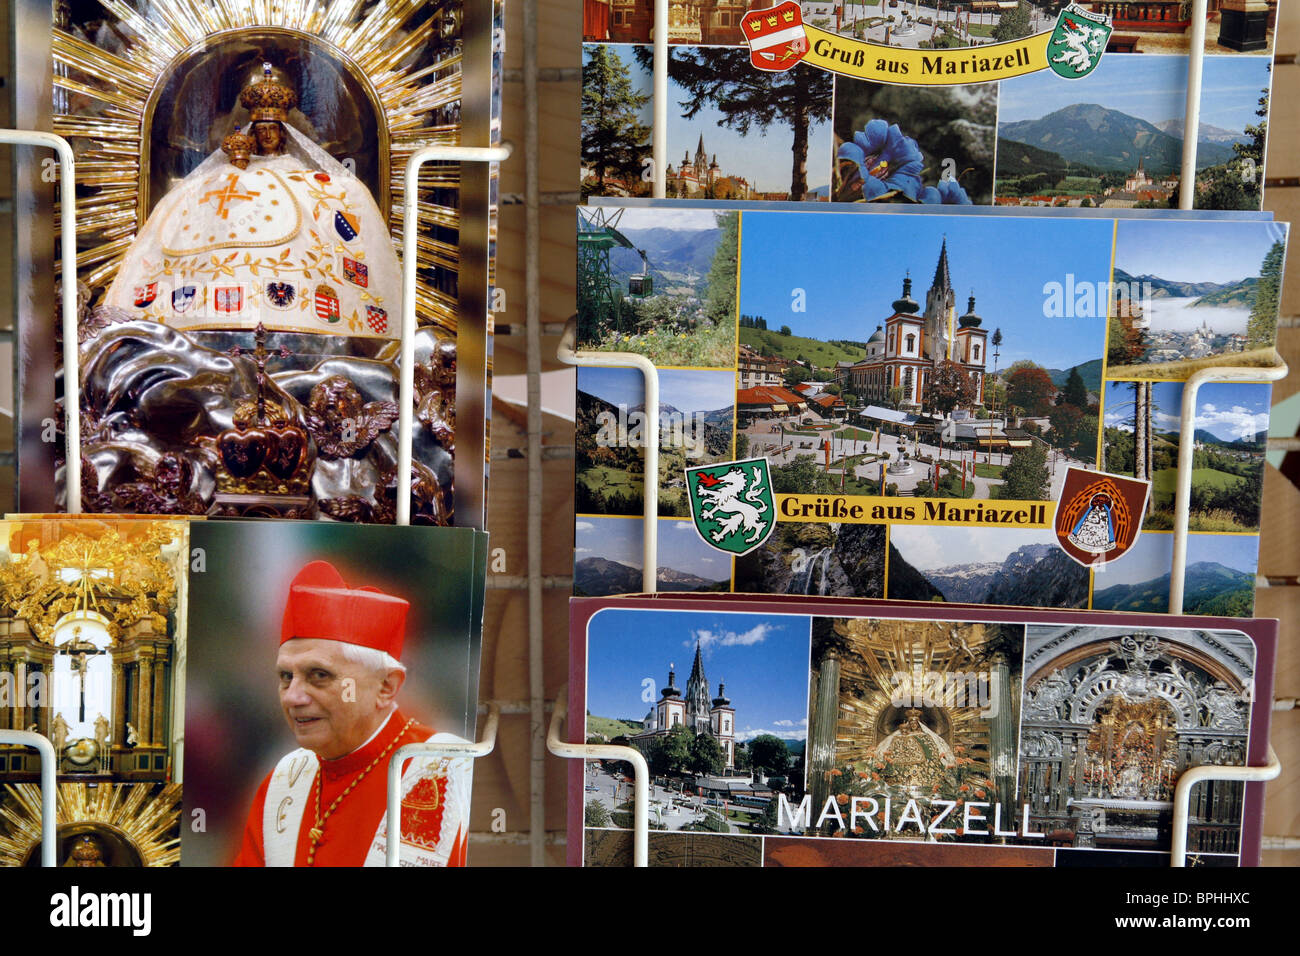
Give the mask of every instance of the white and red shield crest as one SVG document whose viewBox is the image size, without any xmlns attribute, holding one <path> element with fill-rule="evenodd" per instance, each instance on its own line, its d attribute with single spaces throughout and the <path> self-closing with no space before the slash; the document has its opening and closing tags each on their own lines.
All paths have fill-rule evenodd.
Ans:
<svg viewBox="0 0 1300 956">
<path fill-rule="evenodd" d="M 379 334 L 386 333 L 388 326 L 387 310 L 371 305 L 366 305 L 367 317 L 367 324 L 374 333 Z"/>
<path fill-rule="evenodd" d="M 214 290 L 214 308 L 216 312 L 237 313 L 242 310 L 244 302 L 243 289 L 239 287 L 219 287 Z"/>
<path fill-rule="evenodd" d="M 741 29 L 750 47 L 751 64 L 758 69 L 771 72 L 782 72 L 790 69 L 803 58 L 808 49 L 800 5 L 792 0 L 787 0 L 770 9 L 750 10 L 741 20 Z"/>
</svg>

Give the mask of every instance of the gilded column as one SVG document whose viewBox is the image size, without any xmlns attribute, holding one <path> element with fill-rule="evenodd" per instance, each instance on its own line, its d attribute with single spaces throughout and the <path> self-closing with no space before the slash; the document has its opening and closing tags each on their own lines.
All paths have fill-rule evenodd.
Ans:
<svg viewBox="0 0 1300 956">
<path fill-rule="evenodd" d="M 165 671 L 166 673 L 165 661 L 161 658 L 155 658 L 153 666 L 153 706 L 151 743 L 164 745 L 166 741 L 164 730 L 164 719 L 166 715 Z"/>
<path fill-rule="evenodd" d="M 808 752 L 808 777 L 813 797 L 808 824 L 810 829 L 819 816 L 830 790 L 829 771 L 833 769 L 836 730 L 838 719 L 838 699 L 840 679 L 840 664 L 835 651 L 827 651 L 817 675 L 817 686 L 814 701 L 813 722 L 810 728 Z"/>
<path fill-rule="evenodd" d="M 126 735 L 125 727 L 127 710 L 126 691 L 126 664 L 115 655 L 112 660 L 113 664 L 113 680 L 112 741 L 114 746 L 119 747 L 125 745 Z"/>
<path fill-rule="evenodd" d="M 12 729 L 23 730 L 26 726 L 26 710 L 25 706 L 27 693 L 26 682 L 27 663 L 22 658 L 14 661 L 13 697 L 11 710 L 12 718 Z"/>
<path fill-rule="evenodd" d="M 153 684 L 154 662 L 152 658 L 152 651 L 148 651 L 150 656 L 142 658 L 141 665 L 141 707 L 139 718 L 138 732 L 141 745 L 149 745 L 153 744 L 152 728 L 153 704 Z"/>
<path fill-rule="evenodd" d="M 137 746 L 142 747 L 148 743 L 149 728 L 146 723 L 149 712 L 149 703 L 150 681 L 148 662 L 141 651 L 137 661 L 137 679 L 136 683 L 134 724 L 137 737 Z"/>
</svg>

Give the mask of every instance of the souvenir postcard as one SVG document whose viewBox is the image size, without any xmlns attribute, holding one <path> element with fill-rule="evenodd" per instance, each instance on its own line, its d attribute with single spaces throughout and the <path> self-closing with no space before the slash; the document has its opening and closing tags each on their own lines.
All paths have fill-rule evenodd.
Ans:
<svg viewBox="0 0 1300 956">
<path fill-rule="evenodd" d="M 336 523 L 200 522 L 191 529 L 189 687 L 185 709 L 188 768 L 182 848 L 185 866 L 384 866 L 386 857 L 388 765 L 394 751 L 410 743 L 462 743 L 475 739 L 486 535 L 469 529 L 355 527 Z M 400 863 L 404 866 L 463 866 L 468 838 L 472 758 L 430 754 L 409 759 L 401 775 Z"/>
<path fill-rule="evenodd" d="M 937 0 L 782 0 L 683 0 L 669 5 L 665 198 L 1125 208 L 1179 208 L 1192 4 L 1175 0 L 1141 0 L 1131 3 L 1049 0 L 977 0 L 961 4 Z M 1198 130 L 1194 206 L 1209 209 L 1259 209 L 1261 204 L 1276 7 L 1258 0 L 1211 1 Z M 583 0 L 581 191 L 584 196 L 649 197 L 655 177 L 652 155 L 653 0 Z"/>
<path fill-rule="evenodd" d="M 1287 225 L 1272 222 L 871 214 L 841 206 L 790 211 L 669 206 L 579 208 L 578 347 L 647 356 L 658 369 L 657 590 L 787 594 L 1158 612 L 1168 609 L 1178 451 L 1183 439 L 1194 442 L 1185 613 L 1249 616 L 1252 608 L 1271 385 L 1262 381 L 1203 385 L 1196 396 L 1193 428 L 1183 430 L 1183 383 L 1198 368 L 1272 365 Z M 648 417 L 642 373 L 632 366 L 577 369 L 574 594 L 604 596 L 640 591 L 644 563 L 644 444 Z"/>
<path fill-rule="evenodd" d="M 212 4 L 204 0 L 62 4 L 22 0 L 15 4 L 17 127 L 63 135 L 75 152 L 79 373 L 83 511 L 393 522 L 398 483 L 411 482 L 417 523 L 483 525 L 492 173 L 486 164 L 429 164 L 420 173 L 415 222 L 403 223 L 405 165 L 418 148 L 442 144 L 486 146 L 499 139 L 498 4 L 379 3 Z M 58 165 L 49 155 L 27 149 L 17 155 L 16 282 L 22 315 L 20 496 L 24 511 L 51 511 L 64 504 L 60 302 L 56 296 Z M 414 459 L 412 475 L 398 475 L 398 365 L 404 292 L 398 251 L 406 225 L 417 230 Z"/>
<path fill-rule="evenodd" d="M 156 518 L 120 520 L 114 516 L 76 518 L 9 517 L 0 522 L 0 608 L 5 636 L 0 651 L 0 731 L 23 731 L 43 736 L 53 747 L 58 782 L 55 857 L 57 866 L 105 867 L 175 866 L 179 861 L 181 841 L 185 681 L 187 648 L 186 580 L 189 563 L 189 522 Z M 41 756 L 36 748 L 6 740 L 0 747 L 0 866 L 40 866 L 42 845 Z"/>
<path fill-rule="evenodd" d="M 649 863 L 667 866 L 1169 866 L 1176 786 L 1189 767 L 1261 764 L 1266 758 L 1277 621 L 997 609 L 905 607 L 874 601 L 795 601 L 659 598 L 574 600 L 571 604 L 570 740 L 631 746 L 649 765 Z M 634 771 L 628 761 L 590 760 L 570 765 L 569 862 L 592 866 L 631 865 Z M 1186 842 L 1189 866 L 1259 865 L 1264 784 L 1210 779 L 1191 789 Z"/>
</svg>

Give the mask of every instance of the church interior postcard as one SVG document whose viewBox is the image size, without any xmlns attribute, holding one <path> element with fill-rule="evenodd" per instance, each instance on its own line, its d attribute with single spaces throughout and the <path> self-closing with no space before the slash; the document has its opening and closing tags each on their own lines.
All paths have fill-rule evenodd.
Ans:
<svg viewBox="0 0 1300 956">
<path fill-rule="evenodd" d="M 1176 784 L 1189 767 L 1262 763 L 1267 745 L 1277 621 L 974 608 L 946 610 L 849 601 L 793 603 L 777 608 L 764 598 L 704 600 L 640 598 L 571 601 L 571 740 L 632 746 L 646 758 L 650 774 L 650 853 L 663 865 L 796 866 L 823 865 L 926 865 L 1079 866 L 1097 863 L 1167 867 L 1170 857 Z M 570 862 L 626 866 L 631 856 L 633 769 L 627 761 L 591 760 L 570 767 Z M 1191 789 L 1186 843 L 1190 866 L 1258 865 L 1263 784 L 1209 779 Z"/>
<path fill-rule="evenodd" d="M 90 4 L 19 0 L 15 6 L 17 127 L 57 132 L 75 152 L 82 501 L 84 511 L 297 518 L 392 524 L 398 481 L 411 481 L 417 524 L 483 526 L 487 429 L 488 335 L 496 172 L 486 164 L 429 163 L 420 171 L 416 201 L 414 466 L 412 476 L 398 476 L 398 362 L 405 290 L 398 249 L 403 240 L 406 164 L 419 148 L 436 145 L 488 146 L 499 140 L 499 4 L 378 1 L 372 4 L 216 4 L 195 0 Z M 15 278 L 20 314 L 20 501 L 24 511 L 50 511 L 63 504 L 63 393 L 55 260 L 58 164 L 41 150 L 21 149 L 16 154 Z"/>
<path fill-rule="evenodd" d="M 664 196 L 671 199 L 742 200 L 1047 207 L 1059 209 L 1178 209 L 1181 182 L 1191 5 L 1164 0 L 1135 3 L 1091 2 L 946 3 L 939 0 L 803 0 L 675 0 L 669 6 Z M 653 0 L 583 0 L 581 196 L 644 197 L 653 194 Z M 1276 8 L 1238 1 L 1211 5 L 1197 141 L 1195 207 L 1204 209 L 1260 209 L 1262 198 Z"/>
<path fill-rule="evenodd" d="M 60 866 L 168 866 L 179 863 L 183 761 L 189 522 L 163 519 L 65 518 L 6 518 L 0 528 L 0 728 L 38 732 L 52 743 L 57 763 L 56 860 Z M 40 866 L 41 829 L 40 754 L 33 748 L 4 744 L 0 748 L 0 866 Z"/>
<path fill-rule="evenodd" d="M 1177 464 L 1183 438 L 1194 444 L 1185 612 L 1246 617 L 1252 612 L 1271 386 L 1265 381 L 1207 383 L 1198 391 L 1192 428 L 1182 432 L 1183 382 L 1209 366 L 1264 366 L 1273 361 L 1287 224 L 1266 221 L 889 214 L 842 207 L 786 211 L 664 205 L 581 207 L 578 212 L 578 346 L 644 355 L 658 368 L 657 588 L 662 591 L 790 594 L 1134 611 L 1163 611 L 1169 603 Z M 574 594 L 604 596 L 641 591 L 646 427 L 645 386 L 635 367 L 577 369 Z"/>
<path fill-rule="evenodd" d="M 184 819 L 203 821 L 182 834 L 185 866 L 383 866 L 387 841 L 387 770 L 392 752 L 410 743 L 464 743 L 475 738 L 486 535 L 473 529 L 363 526 L 309 522 L 197 522 L 191 532 L 189 683 L 186 711 L 188 767 Z M 464 865 L 473 759 L 434 754 L 411 758 L 401 775 L 401 866 Z"/>
</svg>

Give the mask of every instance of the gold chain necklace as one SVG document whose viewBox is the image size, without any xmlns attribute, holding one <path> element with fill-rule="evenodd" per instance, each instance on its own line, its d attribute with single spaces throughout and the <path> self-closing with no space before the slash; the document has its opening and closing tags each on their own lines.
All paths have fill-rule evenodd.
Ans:
<svg viewBox="0 0 1300 956">
<path fill-rule="evenodd" d="M 323 784 L 323 765 L 318 769 L 315 800 L 316 808 L 316 822 L 309 832 L 310 842 L 306 865 L 312 867 L 318 843 L 323 839 L 323 832 L 327 821 L 348 794 L 382 761 L 416 721 L 412 717 L 384 750 L 367 766 L 354 779 L 331 804 L 327 811 L 321 813 Z"/>
</svg>

